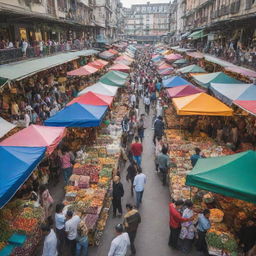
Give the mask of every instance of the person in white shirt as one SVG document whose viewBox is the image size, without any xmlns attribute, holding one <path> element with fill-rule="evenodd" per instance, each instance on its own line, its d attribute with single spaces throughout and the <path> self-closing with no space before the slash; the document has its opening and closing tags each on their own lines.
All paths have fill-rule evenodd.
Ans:
<svg viewBox="0 0 256 256">
<path fill-rule="evenodd" d="M 130 96 L 130 103 L 132 107 L 134 107 L 136 103 L 136 97 L 134 93 Z"/>
<path fill-rule="evenodd" d="M 148 115 L 149 114 L 150 108 L 150 98 L 148 94 L 146 94 L 144 98 L 145 111 Z"/>
<path fill-rule="evenodd" d="M 43 236 L 45 236 L 43 249 L 43 253 L 42 256 L 56 256 L 58 255 L 57 250 L 57 238 L 53 229 L 51 229 L 49 225 L 43 224 L 42 224 L 41 228 Z"/>
<path fill-rule="evenodd" d="M 116 233 L 116 237 L 112 240 L 110 249 L 108 253 L 108 256 L 125 256 L 130 245 L 130 240 L 127 232 L 124 232 L 124 228 L 122 224 L 118 224 L 115 228 Z"/>
<path fill-rule="evenodd" d="M 56 207 L 55 215 L 55 219 L 56 235 L 58 239 L 58 251 L 59 255 L 63 255 L 63 251 L 65 242 L 65 224 L 66 218 L 63 213 L 64 204 L 57 204 Z"/>
<path fill-rule="evenodd" d="M 24 120 L 24 126 L 27 128 L 29 125 L 31 121 L 30 114 L 29 116 L 29 111 L 27 110 L 25 111 Z"/>
<path fill-rule="evenodd" d="M 142 169 L 140 168 L 138 168 L 138 174 L 136 175 L 134 179 L 133 186 L 135 190 L 136 196 L 136 205 L 137 209 L 139 208 L 141 201 L 142 203 L 142 198 L 144 190 L 144 186 L 146 183 L 146 175 L 142 173 Z"/>
<path fill-rule="evenodd" d="M 66 220 L 65 226 L 65 230 L 67 238 L 66 241 L 66 247 L 68 248 L 69 252 L 68 256 L 69 255 L 75 255 L 76 248 L 76 244 L 77 230 L 79 224 L 81 220 L 79 216 L 77 215 L 73 215 L 73 212 L 70 210 L 68 210 L 66 216 L 67 222 Z"/>
</svg>

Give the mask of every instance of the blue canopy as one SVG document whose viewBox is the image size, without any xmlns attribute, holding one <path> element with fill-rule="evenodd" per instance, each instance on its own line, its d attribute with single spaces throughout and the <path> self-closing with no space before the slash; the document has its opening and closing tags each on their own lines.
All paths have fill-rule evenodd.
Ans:
<svg viewBox="0 0 256 256">
<path fill-rule="evenodd" d="M 249 101 L 256 101 L 256 86 L 252 84 L 252 85 L 245 90 L 236 100 Z"/>
<path fill-rule="evenodd" d="M 177 76 L 175 76 L 170 78 L 169 78 L 163 81 L 163 87 L 169 88 L 178 86 L 187 85 L 192 85 L 191 83 L 181 77 Z"/>
<path fill-rule="evenodd" d="M 163 56 L 158 56 L 151 59 L 153 62 L 156 62 L 163 59 Z"/>
<path fill-rule="evenodd" d="M 34 169 L 39 163 L 44 156 L 45 150 L 46 152 L 46 147 L 22 147 L 4 146 L 0 146 L 0 180 L 0 208 L 2 208 L 15 194 L 20 187 L 29 177 Z"/>
<path fill-rule="evenodd" d="M 108 108 L 107 106 L 103 106 L 85 105 L 79 103 L 75 103 L 73 104 L 68 106 L 63 109 L 45 121 L 44 123 L 46 126 L 67 127 L 96 127 L 100 125 L 107 109 Z"/>
</svg>

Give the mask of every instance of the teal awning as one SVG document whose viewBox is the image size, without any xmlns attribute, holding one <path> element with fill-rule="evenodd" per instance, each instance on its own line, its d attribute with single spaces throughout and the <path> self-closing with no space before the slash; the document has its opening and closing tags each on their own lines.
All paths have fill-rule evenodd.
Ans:
<svg viewBox="0 0 256 256">
<path fill-rule="evenodd" d="M 204 30 L 198 30 L 200 31 L 196 31 L 192 33 L 188 36 L 188 38 L 194 40 L 199 39 L 205 36 L 206 36 L 208 35 L 204 34 Z"/>
<path fill-rule="evenodd" d="M 24 61 L 17 63 L 12 63 L 0 66 L 0 78 L 2 79 L 4 78 L 8 80 L 20 80 L 37 73 L 59 65 L 61 65 L 70 61 L 77 59 L 81 56 L 90 56 L 99 52 L 95 50 L 91 49 L 92 50 L 84 50 L 72 52 L 63 53 L 52 56 L 34 59 Z"/>
</svg>

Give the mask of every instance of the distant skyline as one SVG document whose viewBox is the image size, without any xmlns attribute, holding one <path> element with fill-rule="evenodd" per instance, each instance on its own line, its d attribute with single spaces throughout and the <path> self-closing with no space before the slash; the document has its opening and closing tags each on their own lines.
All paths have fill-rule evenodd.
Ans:
<svg viewBox="0 0 256 256">
<path fill-rule="evenodd" d="M 145 0 L 121 0 L 122 3 L 124 7 L 129 8 L 132 6 L 130 5 L 137 4 L 146 4 L 147 2 L 154 3 L 168 3 L 171 1 L 169 0 L 153 0 L 149 1 Z"/>
</svg>

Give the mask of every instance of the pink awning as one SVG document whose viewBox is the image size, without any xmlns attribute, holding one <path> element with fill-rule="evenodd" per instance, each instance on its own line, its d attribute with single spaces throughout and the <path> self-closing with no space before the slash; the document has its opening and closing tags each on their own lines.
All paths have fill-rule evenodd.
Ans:
<svg viewBox="0 0 256 256">
<path fill-rule="evenodd" d="M 93 67 L 97 69 L 100 69 L 107 65 L 109 63 L 107 61 L 99 60 L 95 60 L 95 61 L 88 63 L 87 66 Z"/>
<path fill-rule="evenodd" d="M 110 70 L 114 70 L 128 73 L 130 71 L 130 67 L 126 65 L 118 63 L 113 65 L 108 69 Z"/>
<path fill-rule="evenodd" d="M 157 68 L 160 70 L 165 69 L 174 68 L 169 64 L 165 63 L 161 65 Z"/>
<path fill-rule="evenodd" d="M 119 52 L 117 52 L 119 51 L 112 49 L 107 50 L 111 53 L 115 55 L 119 54 Z"/>
<path fill-rule="evenodd" d="M 233 103 L 246 111 L 254 115 L 256 115 L 256 101 L 246 100 L 237 100 L 233 101 Z"/>
<path fill-rule="evenodd" d="M 89 65 L 84 65 L 86 66 L 83 66 L 77 69 L 67 72 L 67 75 L 70 76 L 84 76 L 92 74 L 98 71 L 99 70 L 95 67 L 93 67 Z"/>
<path fill-rule="evenodd" d="M 225 70 L 236 73 L 249 77 L 251 77 L 256 78 L 256 71 L 255 71 L 241 67 L 237 66 L 228 66 L 230 67 L 226 67 Z"/>
<path fill-rule="evenodd" d="M 168 54 L 170 55 L 166 55 L 164 58 L 170 61 L 174 61 L 180 59 L 181 59 L 184 57 L 179 54 Z"/>
<path fill-rule="evenodd" d="M 30 126 L 20 131 L 9 137 L 0 143 L 1 146 L 9 146 L 32 147 L 47 147 L 47 154 L 51 154 L 58 145 L 66 133 L 66 128 L 62 127 L 52 127 L 36 125 L 30 125 Z"/>
</svg>

